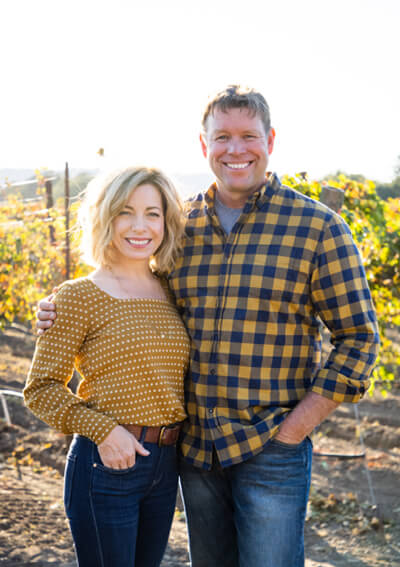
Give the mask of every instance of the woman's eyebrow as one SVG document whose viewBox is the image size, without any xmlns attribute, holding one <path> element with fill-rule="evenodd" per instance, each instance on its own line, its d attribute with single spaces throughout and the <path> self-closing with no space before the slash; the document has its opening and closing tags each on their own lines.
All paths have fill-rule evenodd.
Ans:
<svg viewBox="0 0 400 567">
<path fill-rule="evenodd" d="M 160 206 L 155 205 L 153 206 L 146 207 L 146 211 L 147 210 L 153 209 L 162 210 Z M 132 211 L 135 209 L 129 205 L 125 205 L 123 210 L 128 209 Z"/>
</svg>

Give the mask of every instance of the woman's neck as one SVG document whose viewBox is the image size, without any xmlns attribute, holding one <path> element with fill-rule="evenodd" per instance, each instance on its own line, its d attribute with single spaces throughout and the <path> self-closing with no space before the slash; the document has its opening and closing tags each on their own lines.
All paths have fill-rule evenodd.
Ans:
<svg viewBox="0 0 400 567">
<path fill-rule="evenodd" d="M 89 277 L 97 286 L 110 295 L 117 298 L 143 298 L 166 299 L 165 292 L 159 278 L 153 274 L 147 264 L 144 269 L 138 269 L 137 264 L 133 270 L 129 268 L 125 265 L 115 264 L 110 266 L 103 266 L 94 271 Z"/>
<path fill-rule="evenodd" d="M 150 269 L 148 262 L 140 263 L 139 261 L 134 263 L 117 263 L 102 267 L 101 270 L 107 272 L 111 274 L 115 277 L 120 278 L 127 279 L 131 281 L 145 281 L 153 278 L 154 276 Z"/>
</svg>

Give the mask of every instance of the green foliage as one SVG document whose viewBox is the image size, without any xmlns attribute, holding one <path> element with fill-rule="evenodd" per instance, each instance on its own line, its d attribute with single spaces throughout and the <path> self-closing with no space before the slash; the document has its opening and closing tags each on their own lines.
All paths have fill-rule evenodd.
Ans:
<svg viewBox="0 0 400 567">
<path fill-rule="evenodd" d="M 394 179 L 391 183 L 381 184 L 377 184 L 376 190 L 381 199 L 387 200 L 391 198 L 400 198 L 400 175 Z"/>
<path fill-rule="evenodd" d="M 66 279 L 65 266 L 65 237 L 64 218 L 60 210 L 46 210 L 43 202 L 24 203 L 18 195 L 12 194 L 0 207 L 0 300 L 2 307 L 0 315 L 0 328 L 15 321 L 27 324 L 33 319 L 37 302 L 50 293 L 52 289 Z M 71 248 L 71 277 L 76 277 L 88 270 L 80 263 L 76 239 L 72 239 Z M 50 241 L 50 226 L 53 226 L 55 238 L 54 245 Z"/>
<path fill-rule="evenodd" d="M 388 389 L 396 377 L 396 369 L 400 367 L 400 353 L 398 345 L 398 330 L 400 326 L 400 199 L 382 200 L 376 191 L 374 184 L 360 176 L 347 177 L 341 173 L 323 182 L 308 181 L 305 173 L 295 177 L 283 177 L 284 183 L 319 201 L 324 182 L 344 191 L 344 203 L 340 212 L 349 225 L 364 261 L 366 272 L 378 315 L 382 344 L 379 362 L 373 376 L 373 387 L 378 384 L 381 390 Z M 8 195 L 8 201 L 0 206 L 0 299 L 2 306 L 0 317 L 0 327 L 15 320 L 29 324 L 34 317 L 37 302 L 65 279 L 65 237 L 63 201 L 59 199 L 59 204 L 51 210 L 46 209 L 44 189 L 40 189 L 43 201 L 25 203 L 15 194 Z M 78 250 L 78 234 L 71 239 L 71 279 L 87 274 L 90 269 L 80 261 Z M 71 227 L 76 223 L 76 203 L 71 206 Z M 50 243 L 50 226 L 54 226 L 55 244 Z M 88 179 L 82 179 L 82 189 Z"/>
</svg>

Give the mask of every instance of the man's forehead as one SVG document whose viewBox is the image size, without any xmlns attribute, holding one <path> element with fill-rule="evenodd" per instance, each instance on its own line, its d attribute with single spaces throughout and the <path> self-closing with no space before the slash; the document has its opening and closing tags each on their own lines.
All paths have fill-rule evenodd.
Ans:
<svg viewBox="0 0 400 567">
<path fill-rule="evenodd" d="M 223 108 L 215 107 L 208 117 L 206 123 L 207 127 L 211 125 L 215 129 L 223 128 L 230 124 L 238 123 L 242 120 L 246 122 L 249 120 L 253 122 L 251 127 L 262 127 L 262 118 L 255 110 L 244 106 L 236 107 Z M 254 120 L 256 118 L 259 120 Z"/>
</svg>

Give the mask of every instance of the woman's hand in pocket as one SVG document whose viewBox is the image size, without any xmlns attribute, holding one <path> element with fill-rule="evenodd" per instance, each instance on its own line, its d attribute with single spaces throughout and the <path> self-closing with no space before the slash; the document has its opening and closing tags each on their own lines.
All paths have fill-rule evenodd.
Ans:
<svg viewBox="0 0 400 567">
<path fill-rule="evenodd" d="M 119 425 L 114 428 L 104 440 L 103 442 L 98 445 L 98 451 L 103 465 L 110 468 L 119 469 L 124 469 L 134 467 L 136 460 L 136 452 L 143 456 L 147 456 L 150 454 L 136 438 L 122 426 Z"/>
</svg>

